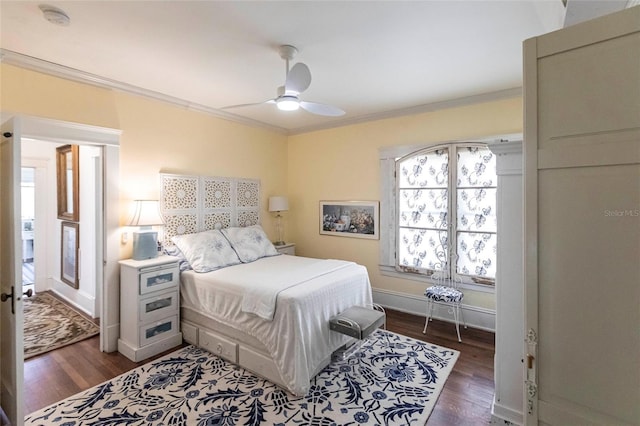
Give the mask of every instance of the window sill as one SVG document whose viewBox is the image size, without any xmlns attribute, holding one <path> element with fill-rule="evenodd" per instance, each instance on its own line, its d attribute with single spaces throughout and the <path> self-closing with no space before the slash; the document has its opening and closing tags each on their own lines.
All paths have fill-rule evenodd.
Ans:
<svg viewBox="0 0 640 426">
<path fill-rule="evenodd" d="M 398 272 L 395 268 L 391 266 L 379 265 L 380 275 L 396 278 L 415 281 L 422 282 L 428 285 L 433 285 L 438 284 L 439 280 L 434 280 L 428 277 L 415 274 Z M 479 292 L 495 294 L 495 286 L 470 283 L 458 283 L 458 288 L 464 290 L 470 290 Z"/>
</svg>

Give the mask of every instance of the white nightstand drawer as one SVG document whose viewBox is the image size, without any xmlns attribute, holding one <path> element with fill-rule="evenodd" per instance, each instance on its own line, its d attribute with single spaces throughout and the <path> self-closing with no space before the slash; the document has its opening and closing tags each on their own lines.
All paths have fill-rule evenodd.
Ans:
<svg viewBox="0 0 640 426">
<path fill-rule="evenodd" d="M 179 274 L 179 268 L 177 264 L 173 264 L 169 267 L 164 266 L 143 268 L 140 271 L 140 294 L 143 294 L 155 291 L 163 290 L 178 286 Z"/>
<path fill-rule="evenodd" d="M 177 290 L 157 294 L 155 293 L 147 297 L 140 299 L 138 308 L 139 318 L 138 318 L 141 323 L 146 323 L 150 321 L 158 320 L 178 313 L 179 305 L 179 294 Z"/>
<path fill-rule="evenodd" d="M 199 345 L 210 352 L 220 357 L 228 360 L 237 363 L 237 344 L 234 342 L 218 335 L 201 330 L 200 328 L 198 336 Z"/>
<path fill-rule="evenodd" d="M 147 324 L 139 327 L 139 345 L 144 346 L 163 339 L 178 332 L 179 327 L 177 314 L 165 319 Z"/>
</svg>

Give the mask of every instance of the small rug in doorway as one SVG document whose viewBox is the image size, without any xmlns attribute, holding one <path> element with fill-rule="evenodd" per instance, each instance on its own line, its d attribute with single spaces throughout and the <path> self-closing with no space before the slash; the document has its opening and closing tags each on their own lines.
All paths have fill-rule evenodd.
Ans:
<svg viewBox="0 0 640 426">
<path fill-rule="evenodd" d="M 24 304 L 24 355 L 25 359 L 86 339 L 99 333 L 99 328 L 95 323 L 48 292 L 40 292 L 29 298 L 23 298 Z"/>
<path fill-rule="evenodd" d="M 303 397 L 296 397 L 273 384 L 194 346 L 188 346 L 83 392 L 31 414 L 25 418 L 25 425 L 143 425 L 270 425 L 424 425 L 460 352 L 378 329 L 352 356 L 332 363 L 312 379 L 310 391 Z"/>
</svg>

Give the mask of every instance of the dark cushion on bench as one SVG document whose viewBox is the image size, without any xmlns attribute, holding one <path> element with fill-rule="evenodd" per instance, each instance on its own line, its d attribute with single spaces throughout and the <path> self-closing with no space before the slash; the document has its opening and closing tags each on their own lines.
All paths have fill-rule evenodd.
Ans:
<svg viewBox="0 0 640 426">
<path fill-rule="evenodd" d="M 357 306 L 353 306 L 330 319 L 330 329 L 343 334 L 359 339 L 364 339 L 385 322 L 385 313 L 374 309 Z"/>
</svg>

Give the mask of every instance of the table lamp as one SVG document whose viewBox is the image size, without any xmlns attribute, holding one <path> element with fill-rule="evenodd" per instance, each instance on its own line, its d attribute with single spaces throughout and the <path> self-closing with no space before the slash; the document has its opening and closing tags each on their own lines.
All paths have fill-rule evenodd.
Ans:
<svg viewBox="0 0 640 426">
<path fill-rule="evenodd" d="M 135 206 L 134 213 L 127 226 L 138 227 L 140 228 L 133 232 L 133 254 L 132 258 L 135 260 L 142 260 L 155 258 L 158 254 L 157 231 L 152 230 L 152 226 L 165 225 L 160 213 L 158 200 L 134 200 Z"/>
<path fill-rule="evenodd" d="M 286 244 L 284 243 L 282 233 L 283 233 L 282 220 L 282 216 L 280 213 L 288 210 L 288 201 L 287 197 L 281 196 L 273 196 L 269 198 L 269 212 L 277 212 L 276 219 L 276 229 L 278 237 L 278 240 L 272 244 L 277 246 Z"/>
</svg>

